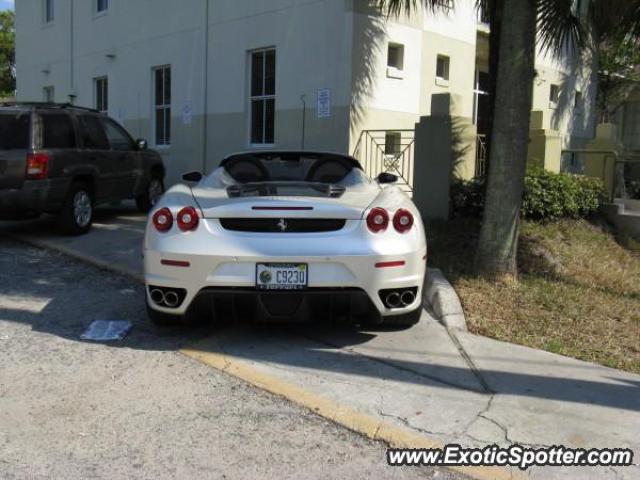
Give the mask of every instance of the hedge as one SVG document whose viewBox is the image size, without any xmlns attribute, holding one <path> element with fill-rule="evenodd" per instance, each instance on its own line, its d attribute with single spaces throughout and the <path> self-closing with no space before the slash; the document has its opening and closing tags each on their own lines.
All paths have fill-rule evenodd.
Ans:
<svg viewBox="0 0 640 480">
<path fill-rule="evenodd" d="M 539 220 L 550 220 L 560 218 L 574 218 L 587 217 L 597 212 L 606 197 L 605 190 L 601 181 L 593 178 L 562 173 L 558 174 L 540 169 L 533 169 L 526 173 L 522 209 L 523 217 Z M 453 184 L 451 190 L 452 207 L 455 215 L 468 216 L 481 216 L 484 206 L 484 182 L 479 180 L 467 181 L 456 180 Z"/>
</svg>

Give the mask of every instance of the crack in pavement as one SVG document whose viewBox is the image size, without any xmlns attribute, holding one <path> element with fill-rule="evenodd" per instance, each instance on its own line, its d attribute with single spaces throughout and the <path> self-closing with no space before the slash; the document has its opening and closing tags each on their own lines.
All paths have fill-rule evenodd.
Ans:
<svg viewBox="0 0 640 480">
<path fill-rule="evenodd" d="M 474 363 L 470 356 L 466 351 L 458 339 L 454 331 L 450 328 L 446 328 L 447 333 L 456 348 L 467 365 L 482 387 L 483 389 L 482 393 L 487 393 L 494 394 L 497 393 L 493 391 L 483 376 L 480 370 Z"/>
<path fill-rule="evenodd" d="M 411 424 L 407 418 L 395 415 L 384 413 L 382 411 L 378 411 L 379 415 L 384 418 L 389 418 L 397 420 L 410 429 L 415 430 L 428 435 L 450 436 L 455 435 L 455 431 L 454 433 L 441 432 L 428 430 Z"/>
</svg>

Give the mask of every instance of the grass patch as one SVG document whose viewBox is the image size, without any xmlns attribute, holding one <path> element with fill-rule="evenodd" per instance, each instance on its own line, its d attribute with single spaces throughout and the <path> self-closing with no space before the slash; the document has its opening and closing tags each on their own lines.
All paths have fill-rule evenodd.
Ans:
<svg viewBox="0 0 640 480">
<path fill-rule="evenodd" d="M 430 257 L 429 264 L 442 269 L 460 296 L 470 330 L 475 333 L 633 372 L 640 373 L 640 250 L 637 242 L 618 239 L 604 222 L 581 220 L 560 220 L 548 223 L 523 222 L 518 252 L 519 280 L 508 284 L 488 282 L 473 275 L 471 271 L 479 230 L 479 221 L 464 218 L 445 222 L 432 222 L 427 227 Z"/>
</svg>

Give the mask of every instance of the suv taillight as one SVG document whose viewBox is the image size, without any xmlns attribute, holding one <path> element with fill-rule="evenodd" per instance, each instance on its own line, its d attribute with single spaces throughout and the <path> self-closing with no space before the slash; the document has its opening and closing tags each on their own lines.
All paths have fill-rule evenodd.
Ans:
<svg viewBox="0 0 640 480">
<path fill-rule="evenodd" d="M 26 178 L 30 180 L 39 180 L 46 179 L 48 175 L 48 171 L 49 155 L 45 153 L 31 153 L 27 155 L 27 173 Z"/>
</svg>

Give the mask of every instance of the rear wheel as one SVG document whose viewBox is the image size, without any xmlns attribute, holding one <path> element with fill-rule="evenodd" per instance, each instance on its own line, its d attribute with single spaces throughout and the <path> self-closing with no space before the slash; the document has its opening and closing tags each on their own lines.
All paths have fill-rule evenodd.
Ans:
<svg viewBox="0 0 640 480">
<path fill-rule="evenodd" d="M 137 207 L 141 212 L 146 213 L 150 211 L 158 201 L 164 192 L 164 185 L 161 176 L 154 174 L 148 181 L 142 194 L 135 198 Z"/>
<path fill-rule="evenodd" d="M 81 235 L 87 233 L 90 229 L 92 224 L 93 218 L 94 207 L 92 190 L 86 182 L 77 181 L 72 184 L 64 204 L 63 208 L 59 214 L 58 219 L 59 226 L 62 231 L 69 235 Z"/>
</svg>

